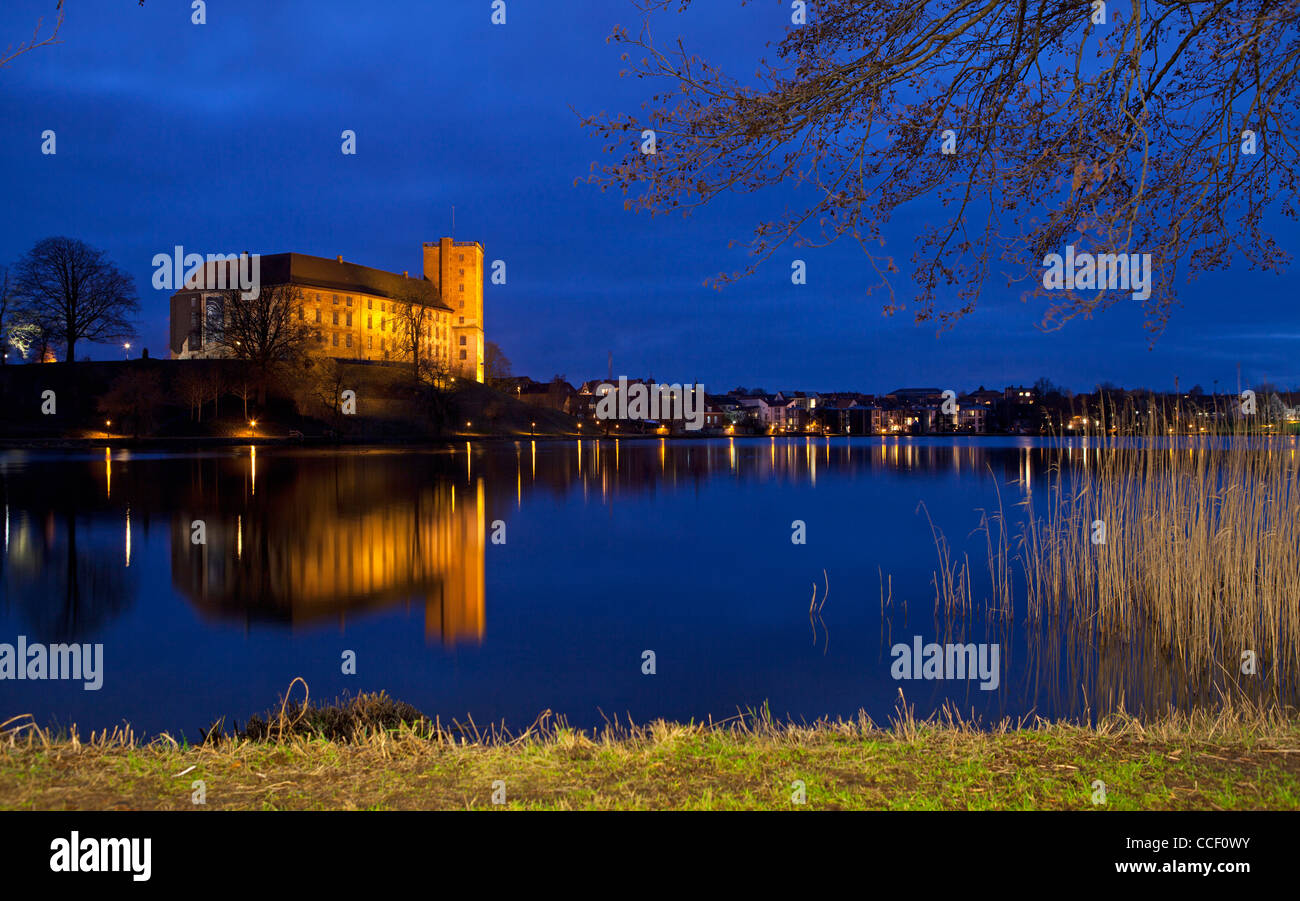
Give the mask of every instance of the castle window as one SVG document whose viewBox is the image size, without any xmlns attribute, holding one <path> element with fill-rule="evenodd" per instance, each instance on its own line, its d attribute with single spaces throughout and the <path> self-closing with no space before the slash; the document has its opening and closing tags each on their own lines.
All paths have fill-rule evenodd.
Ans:
<svg viewBox="0 0 1300 901">
<path fill-rule="evenodd" d="M 459 274 L 462 278 L 465 274 L 465 270 L 462 268 L 458 270 Z"/>
<path fill-rule="evenodd" d="M 346 346 L 350 348 L 352 345 L 352 335 L 348 334 L 346 337 Z"/>
<path fill-rule="evenodd" d="M 466 336 L 461 335 L 460 338 L 459 342 L 461 346 L 465 346 L 466 344 Z"/>
<path fill-rule="evenodd" d="M 346 325 L 351 327 L 352 323 L 352 315 L 350 311 L 346 315 Z"/>
<path fill-rule="evenodd" d="M 386 317 L 381 317 L 381 331 L 386 330 Z"/>
<path fill-rule="evenodd" d="M 463 262 L 464 260 L 464 255 L 465 254 L 462 253 L 458 254 L 458 261 Z"/>
<path fill-rule="evenodd" d="M 465 320 L 465 316 L 460 316 L 459 319 L 459 324 L 464 324 Z"/>
<path fill-rule="evenodd" d="M 369 329 L 373 328 L 373 315 L 368 313 L 367 320 L 367 328 Z"/>
<path fill-rule="evenodd" d="M 466 360 L 467 358 L 467 354 L 465 350 L 461 350 L 463 351 L 460 351 L 460 360 Z"/>
<path fill-rule="evenodd" d="M 460 292 L 463 293 L 465 288 L 464 284 L 460 284 L 458 287 Z"/>
<path fill-rule="evenodd" d="M 353 303 L 353 299 L 351 296 L 347 296 L 346 299 L 346 305 L 350 307 L 351 307 Z"/>
<path fill-rule="evenodd" d="M 333 300 L 333 304 L 337 305 L 339 302 L 339 295 L 335 294 L 332 295 Z"/>
<path fill-rule="evenodd" d="M 373 309 L 373 299 L 371 298 L 367 298 L 367 309 Z"/>
<path fill-rule="evenodd" d="M 300 306 L 298 309 L 299 321 L 304 321 L 305 317 L 305 310 Z"/>
<path fill-rule="evenodd" d="M 321 310 L 318 308 L 316 308 L 315 313 L 315 322 L 320 324 L 321 320 Z"/>
<path fill-rule="evenodd" d="M 332 333 L 332 342 L 333 346 L 338 347 L 338 333 Z"/>
<path fill-rule="evenodd" d="M 334 311 L 332 315 L 332 324 L 337 326 L 339 323 L 339 316 L 338 311 Z"/>
<path fill-rule="evenodd" d="M 367 336 L 367 349 L 373 349 L 373 336 Z"/>
</svg>

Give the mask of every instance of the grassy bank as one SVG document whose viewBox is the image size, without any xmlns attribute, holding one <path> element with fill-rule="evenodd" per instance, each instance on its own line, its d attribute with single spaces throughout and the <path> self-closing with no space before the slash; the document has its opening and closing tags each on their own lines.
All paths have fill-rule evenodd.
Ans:
<svg viewBox="0 0 1300 901">
<path fill-rule="evenodd" d="M 123 731 L 82 740 L 70 735 L 57 737 L 12 723 L 0 752 L 0 808 L 13 809 L 490 809 L 497 780 L 505 784 L 505 807 L 536 809 L 1300 809 L 1300 719 L 1235 711 L 1213 716 L 1174 717 L 1152 724 L 1115 716 L 1094 727 L 1036 722 L 978 730 L 950 719 L 919 722 L 904 714 L 883 728 L 865 719 L 796 726 L 754 716 L 712 725 L 658 723 L 610 728 L 593 737 L 545 719 L 517 737 L 432 723 L 381 696 L 368 696 L 332 708 L 288 709 L 276 717 L 254 720 L 243 730 L 190 747 L 165 737 L 144 745 Z M 193 804 L 194 780 L 205 783 L 206 805 Z M 1105 782 L 1105 804 L 1094 804 L 1095 780 Z M 793 803 L 797 779 L 806 786 L 806 804 Z"/>
</svg>

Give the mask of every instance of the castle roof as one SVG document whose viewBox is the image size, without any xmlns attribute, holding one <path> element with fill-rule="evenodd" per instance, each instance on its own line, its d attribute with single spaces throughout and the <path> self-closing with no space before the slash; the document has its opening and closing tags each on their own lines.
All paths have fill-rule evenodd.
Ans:
<svg viewBox="0 0 1300 901">
<path fill-rule="evenodd" d="M 410 277 L 353 263 L 296 253 L 264 255 L 261 259 L 261 277 L 264 284 L 292 284 L 339 291 L 360 293 L 400 300 L 414 294 L 426 305 L 452 312 L 452 307 L 442 302 L 433 283 L 422 277 Z"/>
<path fill-rule="evenodd" d="M 296 253 L 259 255 L 259 278 L 261 286 L 269 286 L 289 284 L 335 292 L 357 293 L 399 300 L 415 299 L 427 306 L 449 312 L 453 311 L 452 307 L 442 301 L 435 285 L 423 277 L 411 277 L 353 263 Z M 237 284 L 238 262 L 221 261 L 206 263 L 205 270 L 215 275 L 217 267 L 229 267 L 230 278 L 221 280 L 223 284 Z M 192 278 L 183 290 L 195 290 L 196 278 Z M 209 284 L 217 284 L 215 278 L 208 278 Z"/>
</svg>

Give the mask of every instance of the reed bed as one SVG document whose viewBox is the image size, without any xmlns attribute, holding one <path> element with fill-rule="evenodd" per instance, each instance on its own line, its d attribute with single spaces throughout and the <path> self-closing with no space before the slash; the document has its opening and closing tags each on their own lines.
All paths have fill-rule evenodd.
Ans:
<svg viewBox="0 0 1300 901">
<path fill-rule="evenodd" d="M 986 536 L 988 579 L 985 612 L 993 620 L 1022 617 L 1028 625 L 1061 634 L 1095 654 L 1115 645 L 1163 664 L 1194 679 L 1217 672 L 1220 682 L 1238 683 L 1248 675 L 1262 676 L 1278 695 L 1289 694 L 1300 669 L 1300 458 L 1295 437 L 1273 434 L 1274 428 L 1227 412 L 1232 427 L 1215 434 L 1190 433 L 1180 409 L 1107 410 L 1082 437 L 1045 449 L 1046 477 L 1039 486 L 1022 477 L 1018 514 L 1009 519 L 1002 506 L 982 516 L 979 529 Z M 972 614 L 971 562 L 956 562 L 946 540 L 935 530 L 940 569 L 935 574 L 935 614 L 951 621 Z M 1243 672 L 1246 652 L 1253 652 L 1255 673 Z"/>
</svg>

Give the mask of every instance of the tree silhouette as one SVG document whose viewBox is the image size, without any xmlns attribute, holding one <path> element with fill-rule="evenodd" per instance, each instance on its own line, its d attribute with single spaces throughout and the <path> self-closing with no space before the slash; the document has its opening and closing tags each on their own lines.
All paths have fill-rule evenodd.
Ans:
<svg viewBox="0 0 1300 901">
<path fill-rule="evenodd" d="M 909 309 L 917 321 L 947 327 L 973 310 L 993 266 L 1004 262 L 1008 285 L 1031 278 L 1024 295 L 1049 298 L 1041 325 L 1050 329 L 1129 297 L 1129 292 L 1049 291 L 1041 284 L 1043 257 L 1073 243 L 1077 253 L 1150 253 L 1153 288 L 1142 304 L 1153 339 L 1167 324 L 1179 275 L 1227 268 L 1236 254 L 1253 266 L 1276 272 L 1287 258 L 1261 224 L 1267 212 L 1296 216 L 1296 73 L 1300 63 L 1300 5 L 1292 0 L 1134 0 L 1124 4 L 1070 0 L 880 0 L 830 0 L 808 5 L 809 22 L 791 26 L 777 47 L 775 62 L 760 61 L 755 85 L 743 84 L 677 42 L 666 47 L 653 41 L 649 24 L 656 12 L 687 9 L 693 0 L 643 0 L 640 32 L 617 27 L 609 39 L 625 48 L 628 75 L 660 85 L 638 114 L 597 114 L 581 120 L 619 159 L 593 168 L 588 182 L 624 191 L 627 209 L 686 213 L 726 192 L 754 192 L 780 185 L 792 188 L 796 206 L 757 225 L 749 242 L 750 266 L 709 280 L 716 287 L 746 276 L 783 246 L 824 246 L 845 237 L 861 247 L 874 287 L 888 290 L 887 314 Z M 916 239 L 910 300 L 893 287 L 898 265 L 883 249 L 885 226 L 906 204 L 927 200 Z"/>
</svg>

